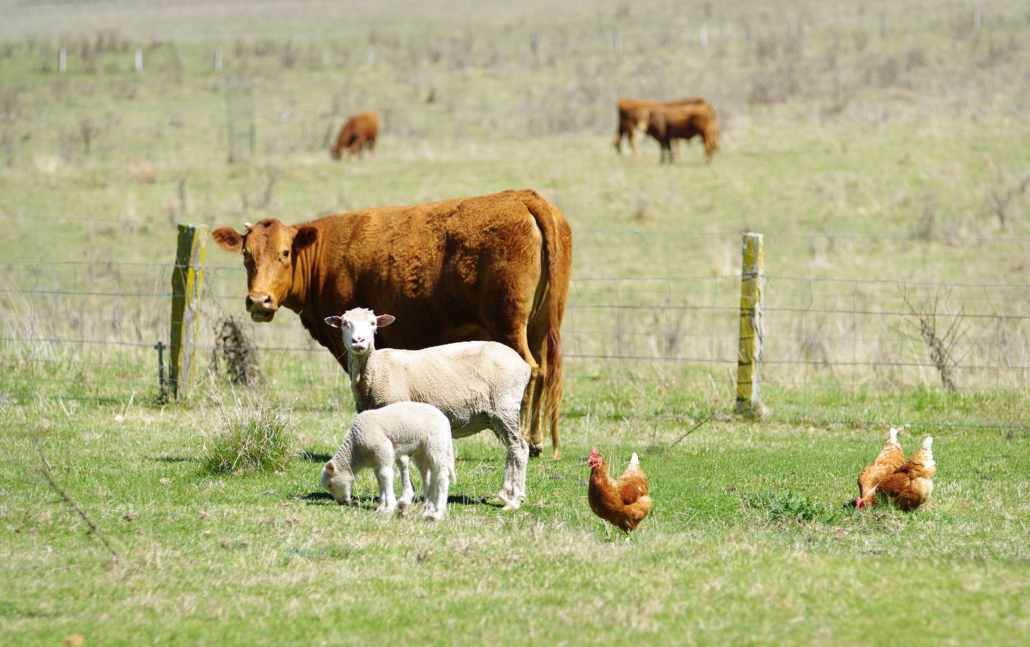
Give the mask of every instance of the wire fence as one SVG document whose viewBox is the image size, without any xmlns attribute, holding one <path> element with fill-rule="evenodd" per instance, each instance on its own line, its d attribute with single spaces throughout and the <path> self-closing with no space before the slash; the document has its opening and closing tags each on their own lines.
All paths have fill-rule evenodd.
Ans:
<svg viewBox="0 0 1030 647">
<path fill-rule="evenodd" d="M 811 277 L 780 272 L 781 261 L 812 240 L 836 239 L 851 246 L 928 245 L 933 241 L 897 238 L 770 235 L 766 239 L 764 387 L 807 396 L 821 391 L 892 392 L 925 387 L 971 393 L 989 391 L 1026 392 L 1030 379 L 1030 283 L 981 280 L 970 270 L 951 279 L 857 277 L 844 263 Z M 625 380 L 675 374 L 682 388 L 712 388 L 732 398 L 737 363 L 740 308 L 739 233 L 576 231 L 577 256 L 562 333 L 565 378 L 572 385 L 601 375 Z M 6 375 L 0 383 L 0 397 L 31 397 L 49 393 L 67 397 L 118 399 L 158 390 L 158 355 L 154 344 L 169 341 L 173 262 L 53 261 L 8 260 L 0 263 L 0 354 Z M 272 325 L 248 325 L 246 331 L 261 354 L 260 362 L 268 387 L 311 406 L 338 406 L 349 397 L 348 380 L 334 358 L 312 340 L 292 313 L 283 312 Z M 215 327 L 228 315 L 243 316 L 246 276 L 243 265 L 211 264 L 204 268 L 201 308 L 201 385 L 218 382 Z M 1021 239 L 975 239 L 959 243 L 1021 248 Z M 652 275 L 646 271 L 678 266 L 686 270 L 680 275 Z M 635 258 L 612 261 L 617 256 L 639 246 Z M 927 273 L 948 274 L 947 260 Z"/>
</svg>

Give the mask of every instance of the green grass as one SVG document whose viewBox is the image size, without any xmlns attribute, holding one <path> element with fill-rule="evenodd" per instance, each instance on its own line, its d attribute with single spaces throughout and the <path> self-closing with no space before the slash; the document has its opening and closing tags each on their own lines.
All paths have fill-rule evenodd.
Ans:
<svg viewBox="0 0 1030 647">
<path fill-rule="evenodd" d="M 855 475 L 881 447 L 885 430 L 824 430 L 726 420 L 710 422 L 666 454 L 642 451 L 651 443 L 667 447 L 685 427 L 635 431 L 612 419 L 570 420 L 563 462 L 531 462 L 526 505 L 515 514 L 501 513 L 491 498 L 499 486 L 503 452 L 486 434 L 456 443 L 458 480 L 445 522 L 429 525 L 413 514 L 399 520 L 374 513 L 375 482 L 366 472 L 356 486 L 360 506 L 342 509 L 319 489 L 317 474 L 348 428 L 348 414 L 295 413 L 292 424 L 304 453 L 276 475 L 212 476 L 205 468 L 201 438 L 220 422 L 190 409 L 83 405 L 66 416 L 54 402 L 6 407 L 0 513 L 1 631 L 5 644 L 51 644 L 78 632 L 93 644 L 274 642 L 278 644 L 461 644 L 547 642 L 666 644 L 673 635 L 701 644 L 866 644 L 894 640 L 923 644 L 1019 644 L 1026 633 L 1028 574 L 1026 475 L 1030 469 L 1027 435 L 934 428 L 939 469 L 931 502 L 911 515 L 888 509 L 861 514 L 841 506 L 855 495 Z M 595 444 L 618 471 L 637 450 L 651 481 L 654 510 L 630 542 L 610 533 L 586 506 L 587 449 Z M 39 436 L 54 477 L 116 548 L 117 562 L 35 474 L 35 436 Z M 902 434 L 901 445 L 911 452 L 921 439 L 922 431 Z"/>
<path fill-rule="evenodd" d="M 0 515 L 0 645 L 48 645 L 78 632 L 92 645 L 383 644 L 1022 645 L 1030 631 L 1028 328 L 1028 145 L 1025 8 L 1015 1 L 984 5 L 982 31 L 974 31 L 969 8 L 942 3 L 830 5 L 815 3 L 571 3 L 497 6 L 479 14 L 456 2 L 361 8 L 311 0 L 244 13 L 227 3 L 160 13 L 148 2 L 0 8 Z M 291 224 L 353 209 L 532 187 L 566 214 L 574 229 L 574 283 L 563 331 L 566 395 L 561 422 L 563 461 L 530 461 L 527 502 L 517 513 L 502 513 L 492 499 L 500 486 L 503 452 L 488 433 L 456 442 L 458 479 L 443 523 L 376 515 L 374 478 L 366 472 L 355 486 L 361 505 L 343 509 L 318 487 L 320 467 L 338 447 L 355 414 L 344 370 L 323 350 L 312 346 L 291 312 L 247 331 L 260 347 L 260 388 L 233 392 L 209 359 L 217 320 L 241 311 L 246 278 L 238 257 L 207 247 L 197 392 L 187 403 L 161 404 L 153 343 L 168 339 L 168 267 L 174 259 L 176 221 L 235 226 L 273 216 Z M 654 142 L 642 142 L 640 159 L 611 151 L 618 96 L 672 97 L 702 93 L 721 111 L 723 147 L 707 167 L 696 143 L 663 168 Z M 917 513 L 848 511 L 858 472 L 880 451 L 888 425 L 906 426 L 900 442 L 910 452 L 933 434 L 938 467 L 933 498 Z M 765 233 L 766 335 L 762 421 L 733 416 L 741 230 Z M 586 502 L 586 454 L 595 445 L 617 472 L 636 451 L 651 481 L 654 510 L 628 543 L 592 515 Z M 276 466 L 245 473 L 211 471 L 212 442 L 243 409 L 236 399 L 291 413 L 281 430 L 293 439 Z M 956 394 L 943 390 L 905 304 L 937 306 L 963 330 Z M 385 120 L 375 162 L 333 163 L 323 145 L 351 111 L 379 109 Z M 237 73 L 252 82 L 257 146 L 250 162 L 227 164 L 226 97 Z M 118 560 L 38 474 L 37 437 L 55 479 L 117 551 Z M 711 412 L 719 414 L 666 453 L 665 449 Z M 58 48 L 68 49 L 68 71 L 56 73 Z M 144 72 L 131 69 L 136 48 L 144 52 Z M 711 47 L 697 45 L 701 23 L 707 25 Z M 211 69 L 216 46 L 226 69 Z M 625 49 L 611 50 L 616 26 Z"/>
</svg>

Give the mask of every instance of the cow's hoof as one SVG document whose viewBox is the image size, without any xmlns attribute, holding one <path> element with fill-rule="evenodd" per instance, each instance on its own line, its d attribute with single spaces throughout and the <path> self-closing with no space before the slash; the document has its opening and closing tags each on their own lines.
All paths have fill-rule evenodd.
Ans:
<svg viewBox="0 0 1030 647">
<path fill-rule="evenodd" d="M 533 445 L 529 445 L 529 457 L 540 457 L 543 451 L 543 446 Z"/>
</svg>

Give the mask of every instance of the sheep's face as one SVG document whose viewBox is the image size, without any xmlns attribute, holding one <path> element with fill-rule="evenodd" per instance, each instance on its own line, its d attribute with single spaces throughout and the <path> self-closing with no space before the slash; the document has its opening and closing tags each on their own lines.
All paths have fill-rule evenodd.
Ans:
<svg viewBox="0 0 1030 647">
<path fill-rule="evenodd" d="M 356 308 L 349 311 L 340 316 L 333 316 L 325 318 L 325 322 L 329 325 L 341 329 L 343 340 L 348 352 L 362 355 L 374 348 L 373 340 L 376 328 L 388 325 L 396 319 L 390 315 L 376 315 L 373 311 L 362 308 Z"/>
<path fill-rule="evenodd" d="M 321 482 L 323 487 L 328 490 L 335 500 L 341 505 L 349 504 L 351 500 L 351 488 L 355 478 L 351 470 L 344 468 L 338 468 L 333 461 L 328 461 L 324 467 L 321 476 Z"/>
</svg>

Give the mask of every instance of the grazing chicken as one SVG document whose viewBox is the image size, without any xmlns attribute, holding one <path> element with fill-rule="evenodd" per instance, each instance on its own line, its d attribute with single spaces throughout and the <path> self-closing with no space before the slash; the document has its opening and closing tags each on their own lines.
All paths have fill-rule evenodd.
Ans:
<svg viewBox="0 0 1030 647">
<path fill-rule="evenodd" d="M 883 480 L 893 474 L 905 461 L 905 455 L 897 439 L 899 429 L 891 428 L 889 432 L 889 438 L 874 462 L 863 469 L 858 478 L 859 496 L 855 501 L 855 507 L 859 509 L 862 505 L 862 499 Z"/>
<path fill-rule="evenodd" d="M 915 510 L 928 500 L 933 489 L 932 478 L 936 471 L 935 463 L 932 452 L 932 437 L 927 437 L 919 449 L 910 456 L 907 461 L 895 470 L 893 474 L 885 478 L 857 502 L 856 507 L 872 506 L 877 499 L 890 500 L 903 511 Z"/>
<path fill-rule="evenodd" d="M 588 499 L 592 511 L 598 516 L 624 531 L 628 535 L 651 511 L 652 502 L 648 494 L 648 484 L 647 477 L 640 467 L 638 456 L 634 453 L 626 470 L 616 481 L 611 478 L 604 458 L 597 452 L 596 448 L 592 448 L 589 457 L 591 473 L 588 489 Z"/>
</svg>

